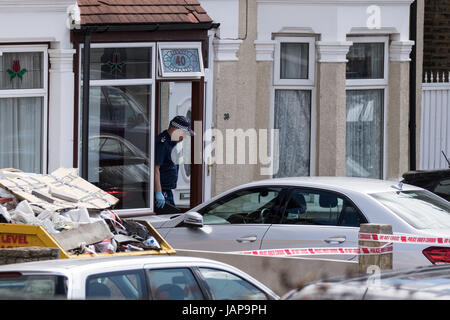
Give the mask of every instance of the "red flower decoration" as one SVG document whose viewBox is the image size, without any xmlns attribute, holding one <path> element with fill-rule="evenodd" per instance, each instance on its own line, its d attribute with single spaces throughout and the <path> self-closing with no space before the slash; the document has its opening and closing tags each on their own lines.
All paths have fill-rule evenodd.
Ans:
<svg viewBox="0 0 450 320">
<path fill-rule="evenodd" d="M 120 63 L 120 53 L 115 52 L 114 54 L 113 52 L 112 61 L 115 65 L 116 64 Z"/>
<path fill-rule="evenodd" d="M 22 75 L 28 71 L 24 68 L 25 69 L 21 69 L 19 60 L 14 60 L 13 62 L 12 69 L 13 70 L 9 69 L 6 71 L 8 72 L 10 76 L 10 80 L 13 80 L 16 76 L 20 79 L 22 80 Z"/>
<path fill-rule="evenodd" d="M 18 60 L 14 60 L 13 62 L 12 71 L 16 73 L 20 72 L 21 68 L 20 70 L 20 61 Z"/>
<path fill-rule="evenodd" d="M 125 63 L 120 61 L 121 60 L 120 53 L 116 52 L 115 51 L 112 55 L 112 60 L 106 63 L 111 69 L 111 72 L 117 71 L 122 72 L 123 66 L 124 68 Z"/>
</svg>

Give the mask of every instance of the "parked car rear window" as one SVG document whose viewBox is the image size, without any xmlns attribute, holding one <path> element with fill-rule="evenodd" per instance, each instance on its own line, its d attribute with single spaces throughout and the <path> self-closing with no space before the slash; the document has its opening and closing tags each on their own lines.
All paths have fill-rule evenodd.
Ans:
<svg viewBox="0 0 450 320">
<path fill-rule="evenodd" d="M 428 191 L 417 190 L 415 191 L 402 191 L 371 194 L 371 196 L 380 202 L 417 229 L 450 229 L 450 202 L 447 201 L 435 195 Z"/>
<path fill-rule="evenodd" d="M 147 298 L 147 290 L 145 282 L 144 270 L 125 270 L 122 271 L 90 275 L 87 279 L 86 284 L 86 299 L 94 299 L 107 300 L 111 299 L 116 300 L 141 300 Z"/>
<path fill-rule="evenodd" d="M 235 275 L 225 271 L 207 268 L 200 268 L 201 273 L 211 290 L 216 300 L 267 300 L 267 296 L 259 289 L 247 281 Z"/>
<path fill-rule="evenodd" d="M 38 275 L 24 275 L 18 272 L 0 272 L 0 299 L 37 299 L 41 300 L 50 299 L 67 299 L 67 278 L 63 276 L 57 275 L 40 274 Z"/>
</svg>

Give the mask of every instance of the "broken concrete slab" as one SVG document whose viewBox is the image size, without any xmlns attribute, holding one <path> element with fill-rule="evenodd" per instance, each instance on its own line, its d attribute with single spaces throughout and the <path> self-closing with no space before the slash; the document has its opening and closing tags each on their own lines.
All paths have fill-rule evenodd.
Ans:
<svg viewBox="0 0 450 320">
<path fill-rule="evenodd" d="M 63 231 L 57 234 L 53 234 L 54 238 L 64 250 L 71 250 L 80 247 L 83 242 L 88 245 L 100 242 L 106 239 L 111 238 L 114 236 L 111 232 L 105 221 L 100 220 L 93 223 L 85 224 L 81 224 L 76 228 L 69 230 Z"/>
<path fill-rule="evenodd" d="M 36 206 L 51 211 L 61 211 L 79 208 L 84 208 L 95 211 L 99 211 L 113 207 L 119 200 L 118 199 L 78 176 L 76 169 L 59 168 L 50 174 L 39 174 L 0 170 L 0 187 L 11 193 L 19 200 L 26 200 Z"/>
</svg>

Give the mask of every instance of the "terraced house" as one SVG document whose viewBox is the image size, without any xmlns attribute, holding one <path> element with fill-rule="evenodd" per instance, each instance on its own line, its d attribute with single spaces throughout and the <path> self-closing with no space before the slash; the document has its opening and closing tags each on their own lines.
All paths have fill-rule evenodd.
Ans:
<svg viewBox="0 0 450 320">
<path fill-rule="evenodd" d="M 416 165 L 420 150 L 419 141 L 422 70 L 423 0 L 70 0 L 0 0 L 0 167 L 12 167 L 26 171 L 48 173 L 61 166 L 78 168 L 82 176 L 121 199 L 119 208 L 132 213 L 154 211 L 153 173 L 155 138 L 175 115 L 183 115 L 191 119 L 196 136 L 183 142 L 178 151 L 183 154 L 175 197 L 176 206 L 187 209 L 237 184 L 264 178 L 308 175 L 357 176 L 380 178 L 395 178 Z M 229 142 L 234 139 L 246 143 L 243 157 L 238 145 Z"/>
</svg>

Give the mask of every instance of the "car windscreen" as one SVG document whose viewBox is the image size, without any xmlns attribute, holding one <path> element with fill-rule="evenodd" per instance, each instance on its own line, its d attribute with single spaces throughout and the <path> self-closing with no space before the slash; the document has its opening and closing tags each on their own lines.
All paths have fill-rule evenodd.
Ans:
<svg viewBox="0 0 450 320">
<path fill-rule="evenodd" d="M 435 195 L 428 191 L 422 190 L 415 190 L 411 191 L 405 191 L 387 192 L 371 194 L 371 196 L 388 208 L 411 225 L 417 229 L 450 229 L 450 202 L 447 201 Z"/>
<path fill-rule="evenodd" d="M 67 299 L 67 278 L 61 275 L 45 274 L 25 274 L 18 272 L 0 272 L 0 299 L 4 300 L 7 299 L 37 299 L 41 300 L 52 299 Z"/>
</svg>

